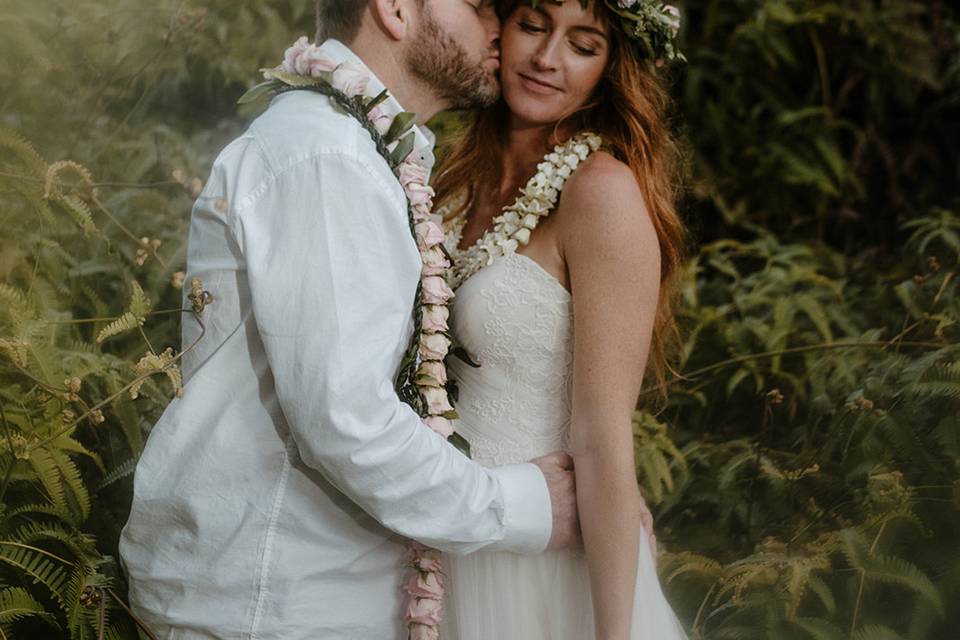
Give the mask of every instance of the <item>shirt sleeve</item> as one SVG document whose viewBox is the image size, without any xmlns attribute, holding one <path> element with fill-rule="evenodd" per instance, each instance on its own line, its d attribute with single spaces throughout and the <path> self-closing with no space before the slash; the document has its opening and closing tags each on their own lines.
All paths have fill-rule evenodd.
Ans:
<svg viewBox="0 0 960 640">
<path fill-rule="evenodd" d="M 553 524 L 547 483 L 538 467 L 529 463 L 486 468 L 471 461 L 429 428 L 395 393 L 393 381 L 412 329 L 412 306 L 420 270 L 419 255 L 409 230 L 404 202 L 398 196 L 399 185 L 387 184 L 383 168 L 366 166 L 363 156 L 331 151 L 304 160 L 283 171 L 237 214 L 233 231 L 244 255 L 254 315 L 274 380 L 276 394 L 302 459 L 388 529 L 450 553 L 465 554 L 484 548 L 537 554 L 547 547 Z"/>
</svg>

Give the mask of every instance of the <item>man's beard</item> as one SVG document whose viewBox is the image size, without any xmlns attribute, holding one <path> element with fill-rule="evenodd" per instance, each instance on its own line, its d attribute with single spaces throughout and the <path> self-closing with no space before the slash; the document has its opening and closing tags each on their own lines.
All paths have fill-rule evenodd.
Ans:
<svg viewBox="0 0 960 640">
<path fill-rule="evenodd" d="M 435 90 L 438 96 L 453 109 L 483 108 L 493 105 L 499 97 L 500 89 L 496 76 L 484 69 L 481 63 L 472 61 L 466 50 L 438 24 L 430 12 L 429 3 L 425 3 L 422 24 L 414 45 L 407 51 L 406 62 L 408 70 Z"/>
</svg>

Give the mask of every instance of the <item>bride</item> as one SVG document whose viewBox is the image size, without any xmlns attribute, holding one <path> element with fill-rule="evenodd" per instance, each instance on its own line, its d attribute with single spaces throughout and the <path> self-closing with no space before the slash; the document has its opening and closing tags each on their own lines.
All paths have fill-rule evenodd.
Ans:
<svg viewBox="0 0 960 640">
<path fill-rule="evenodd" d="M 673 206 L 677 152 L 664 122 L 667 98 L 655 68 L 673 57 L 677 14 L 671 6 L 635 0 L 540 2 L 501 0 L 501 103 L 476 115 L 437 179 L 438 204 L 446 213 L 456 295 L 451 324 L 455 339 L 480 366 L 451 358 L 450 372 L 459 387 L 457 431 L 470 442 L 473 459 L 488 466 L 523 461 L 563 448 L 574 459 L 584 551 L 551 551 L 535 557 L 492 551 L 444 558 L 447 581 L 441 637 L 457 640 L 617 639 L 668 640 L 686 637 L 659 585 L 650 541 L 641 526 L 641 501 L 635 475 L 631 418 L 645 371 L 663 388 L 666 346 L 674 329 L 672 302 L 685 233 Z"/>
</svg>

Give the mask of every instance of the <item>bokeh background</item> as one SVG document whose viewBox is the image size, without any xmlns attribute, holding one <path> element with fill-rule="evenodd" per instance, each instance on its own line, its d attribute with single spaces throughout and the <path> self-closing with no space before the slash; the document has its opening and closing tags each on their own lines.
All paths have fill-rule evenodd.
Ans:
<svg viewBox="0 0 960 640">
<path fill-rule="evenodd" d="M 665 408 L 641 402 L 634 424 L 638 479 L 657 517 L 661 580 L 693 639 L 949 640 L 960 637 L 960 400 L 958 261 L 960 254 L 960 25 L 956 5 L 935 0 L 693 0 L 683 3 L 686 65 L 671 72 L 677 131 L 686 145 L 690 174 L 681 208 L 696 241 L 684 282 L 682 305 L 683 351 Z M 133 467 L 151 425 L 178 388 L 179 322 L 202 322 L 217 311 L 215 301 L 200 314 L 181 310 L 188 213 L 217 152 L 256 116 L 256 107 L 237 109 L 236 100 L 298 35 L 313 33 L 312 0 L 0 0 L 0 638 L 137 638 L 138 629 L 123 607 L 125 586 L 115 547 L 130 502 Z M 458 116 L 444 115 L 433 122 L 443 141 L 457 125 Z"/>
</svg>

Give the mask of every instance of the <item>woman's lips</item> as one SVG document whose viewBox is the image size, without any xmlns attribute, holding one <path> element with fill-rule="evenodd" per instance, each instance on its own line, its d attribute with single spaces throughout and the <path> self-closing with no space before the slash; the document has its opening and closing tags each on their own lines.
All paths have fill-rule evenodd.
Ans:
<svg viewBox="0 0 960 640">
<path fill-rule="evenodd" d="M 518 73 L 521 82 L 529 91 L 544 95 L 552 94 L 561 90 L 558 87 L 536 79 L 522 73 Z"/>
</svg>

